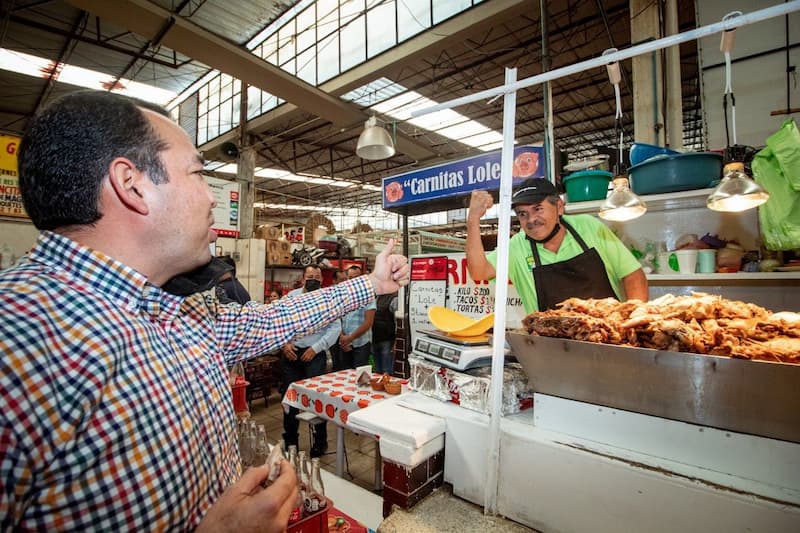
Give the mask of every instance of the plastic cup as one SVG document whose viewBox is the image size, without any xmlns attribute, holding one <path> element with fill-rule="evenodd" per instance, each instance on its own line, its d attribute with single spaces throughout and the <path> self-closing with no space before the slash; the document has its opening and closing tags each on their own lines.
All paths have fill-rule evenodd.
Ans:
<svg viewBox="0 0 800 533">
<path fill-rule="evenodd" d="M 678 272 L 677 257 L 673 258 L 673 263 L 674 264 L 670 265 L 670 260 L 671 252 L 662 252 L 657 255 L 656 274 L 673 274 Z"/>
<path fill-rule="evenodd" d="M 693 274 L 696 272 L 698 255 L 698 250 L 694 249 L 689 250 L 678 250 L 671 252 L 671 256 L 673 255 L 677 258 L 678 268 L 678 272 L 682 274 Z"/>
<path fill-rule="evenodd" d="M 702 250 L 698 250 L 697 263 L 697 272 L 702 273 L 712 273 L 716 272 L 716 250 L 710 249 L 704 249 Z"/>
</svg>

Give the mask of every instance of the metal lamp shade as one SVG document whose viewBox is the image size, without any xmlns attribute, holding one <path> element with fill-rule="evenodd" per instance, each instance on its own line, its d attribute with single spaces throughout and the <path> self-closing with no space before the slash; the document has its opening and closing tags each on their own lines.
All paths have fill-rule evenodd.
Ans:
<svg viewBox="0 0 800 533">
<path fill-rule="evenodd" d="M 707 200 L 707 207 L 712 210 L 724 212 L 739 212 L 754 208 L 766 202 L 769 198 L 769 194 L 765 191 L 754 181 L 742 173 L 736 172 L 729 176 L 725 176 Z"/>
<path fill-rule="evenodd" d="M 642 216 L 647 210 L 646 203 L 637 195 L 630 190 L 627 179 L 625 177 L 613 179 L 614 187 L 612 192 L 601 205 L 598 214 L 602 219 L 613 221 L 628 221 Z"/>
<path fill-rule="evenodd" d="M 361 158 L 373 160 L 384 159 L 395 155 L 395 148 L 391 137 L 387 130 L 377 125 L 377 121 L 375 117 L 371 117 L 366 121 L 364 130 L 360 135 L 357 143 L 356 154 Z"/>
</svg>

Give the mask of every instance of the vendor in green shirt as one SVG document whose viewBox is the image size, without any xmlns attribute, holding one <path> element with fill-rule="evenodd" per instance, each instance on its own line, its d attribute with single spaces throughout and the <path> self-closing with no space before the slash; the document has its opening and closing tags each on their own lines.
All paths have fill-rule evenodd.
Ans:
<svg viewBox="0 0 800 533">
<path fill-rule="evenodd" d="M 512 195 L 512 207 L 519 220 L 521 231 L 510 239 L 508 275 L 520 296 L 526 312 L 551 309 L 564 300 L 572 297 L 587 298 L 599 298 L 614 297 L 621 301 L 628 299 L 648 300 L 648 283 L 640 264 L 631 253 L 606 225 L 591 215 L 564 215 L 564 203 L 553 184 L 543 177 L 525 180 Z M 494 279 L 497 250 L 486 254 L 482 243 L 480 231 L 480 219 L 493 204 L 493 197 L 486 191 L 474 191 L 471 196 L 467 221 L 467 238 L 466 253 L 469 273 L 475 279 Z"/>
</svg>

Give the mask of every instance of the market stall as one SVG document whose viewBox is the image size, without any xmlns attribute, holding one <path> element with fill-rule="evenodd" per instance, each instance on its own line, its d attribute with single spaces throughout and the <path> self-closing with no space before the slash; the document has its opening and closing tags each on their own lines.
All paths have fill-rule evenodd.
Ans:
<svg viewBox="0 0 800 533">
<path fill-rule="evenodd" d="M 539 339 L 524 332 L 511 342 L 510 354 L 521 360 L 534 387 L 534 408 L 502 416 L 506 313 L 504 305 L 496 311 L 491 348 L 491 408 L 484 413 L 426 394 L 407 394 L 397 403 L 405 408 L 437 415 L 446 421 L 444 481 L 451 483 L 455 494 L 519 522 L 541 530 L 600 531 L 638 530 L 667 531 L 794 530 L 800 521 L 800 442 L 796 433 L 798 421 L 791 408 L 800 380 L 795 364 L 686 354 L 675 348 L 608 347 L 567 339 Z M 733 28 L 732 24 L 720 23 L 538 76 L 517 83 L 510 72 L 507 86 L 436 106 L 431 111 L 505 94 L 504 144 L 498 194 L 500 200 L 498 258 L 506 253 L 512 172 L 513 91 L 576 72 Z M 415 213 L 411 199 L 402 205 L 413 182 L 402 176 L 384 181 L 384 207 L 405 214 Z M 421 306 L 454 305 L 454 299 L 448 300 L 448 276 L 443 285 L 435 276 L 419 279 L 429 296 L 417 299 Z M 737 21 L 737 26 L 763 20 L 800 7 L 792 3 Z M 498 260 L 495 299 L 506 301 L 506 266 Z M 796 278 L 776 279 L 779 290 L 798 290 Z M 439 209 L 446 201 L 431 197 L 430 209 Z M 437 195 L 455 197 L 459 191 L 448 193 L 444 182 Z M 668 199 L 662 204 L 665 212 L 675 207 Z M 592 387 L 596 382 L 607 385 L 600 393 Z M 619 359 L 620 352 L 634 361 Z M 427 323 L 416 329 L 424 334 Z M 414 279 L 408 293 L 414 295 Z"/>
</svg>

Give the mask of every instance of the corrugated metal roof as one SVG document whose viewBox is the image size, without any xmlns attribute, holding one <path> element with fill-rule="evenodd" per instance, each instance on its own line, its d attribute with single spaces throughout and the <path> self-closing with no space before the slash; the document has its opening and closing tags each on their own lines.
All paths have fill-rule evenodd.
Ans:
<svg viewBox="0 0 800 533">
<path fill-rule="evenodd" d="M 178 14 L 190 21 L 204 28 L 209 29 L 218 35 L 242 46 L 297 2 L 282 0 L 189 0 L 156 0 L 152 2 L 173 13 L 179 6 L 183 6 Z"/>
<path fill-rule="evenodd" d="M 530 2 L 498 1 L 480 3 L 455 20 L 459 30 L 443 36 L 438 28 L 431 31 L 431 40 L 440 39 L 443 44 L 425 45 L 426 35 L 408 40 L 408 52 L 389 51 L 323 85 L 329 96 L 341 95 L 384 78 L 434 100 L 444 101 L 503 84 L 504 67 L 517 66 L 520 79 L 542 72 L 539 12 Z M 88 2 L 98 9 L 110 5 L 99 0 L 24 2 L 12 9 L 3 1 L 0 46 L 78 65 L 179 92 L 208 72 L 210 67 L 166 46 L 148 46 L 149 37 L 128 32 L 123 19 L 115 23 L 73 7 Z M 383 177 L 440 161 L 466 157 L 476 152 L 468 146 L 401 121 L 397 125 L 398 134 L 427 154 L 423 162 L 402 152 L 384 161 L 364 161 L 353 153 L 363 124 L 355 119 L 352 125 L 336 126 L 300 106 L 285 105 L 250 123 L 250 132 L 258 154 L 257 165 L 379 186 Z M 613 145 L 614 99 L 605 71 L 598 69 L 558 80 L 552 84 L 557 147 L 573 155 L 591 155 L 599 147 Z M 550 18 L 550 51 L 554 68 L 594 57 L 612 45 L 622 48 L 630 45 L 630 17 L 628 0 L 607 0 L 601 3 L 554 0 L 546 3 Z M 159 6 L 241 47 L 286 12 L 297 2 L 264 0 L 150 0 L 136 5 Z M 19 134 L 38 105 L 74 87 L 0 70 L 0 131 Z M 380 192 L 359 187 L 343 188 L 284 180 L 266 180 L 258 184 L 260 197 L 320 205 L 362 207 L 380 202 Z M 523 143 L 542 141 L 544 125 L 541 87 L 518 91 L 516 138 Z M 683 45 L 684 118 L 695 129 L 687 130 L 687 140 L 701 141 L 696 48 Z M 495 131 L 501 131 L 501 104 L 480 102 L 459 107 L 459 112 Z M 682 31 L 693 26 L 694 0 L 678 0 Z M 632 96 L 627 79 L 622 94 L 629 140 L 632 127 Z M 472 14 L 495 5 L 513 5 L 487 23 Z M 211 158 L 214 147 L 224 141 L 237 141 L 235 131 L 203 147 Z M 378 101 L 360 96 L 351 106 L 358 112 Z"/>
</svg>

